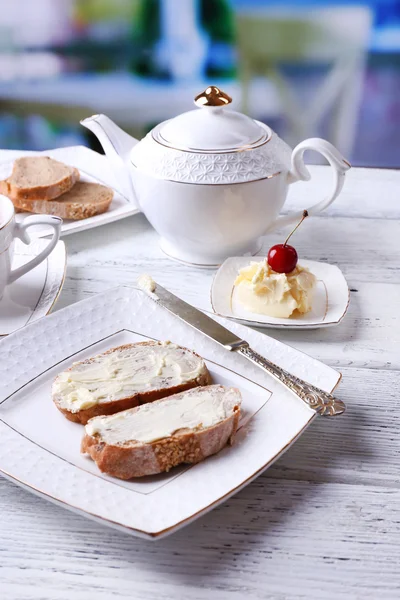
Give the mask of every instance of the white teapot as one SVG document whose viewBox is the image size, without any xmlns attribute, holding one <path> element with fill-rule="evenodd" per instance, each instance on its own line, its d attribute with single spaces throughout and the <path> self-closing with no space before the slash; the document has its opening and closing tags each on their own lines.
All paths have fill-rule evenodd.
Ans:
<svg viewBox="0 0 400 600">
<path fill-rule="evenodd" d="M 268 230 L 298 221 L 303 211 L 281 217 L 277 217 L 286 199 L 289 184 L 311 178 L 304 164 L 303 155 L 306 149 L 317 150 L 328 160 L 334 171 L 334 184 L 332 192 L 324 199 L 307 210 L 312 216 L 330 205 L 342 190 L 345 173 L 351 166 L 332 144 L 317 137 L 303 141 L 293 151 L 267 125 L 226 108 L 232 98 L 212 85 L 195 98 L 195 104 L 200 107 L 159 124 L 139 142 L 124 132 L 105 115 L 95 115 L 81 122 L 98 137 L 115 169 L 119 187 L 123 187 L 130 200 L 136 203 L 161 237 L 161 248 L 169 257 L 200 266 L 216 266 L 229 256 L 257 253 L 261 246 L 261 238 Z"/>
</svg>

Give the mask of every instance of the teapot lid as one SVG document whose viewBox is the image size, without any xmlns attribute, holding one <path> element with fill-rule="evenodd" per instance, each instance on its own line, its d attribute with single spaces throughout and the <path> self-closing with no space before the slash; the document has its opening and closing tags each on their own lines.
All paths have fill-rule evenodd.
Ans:
<svg viewBox="0 0 400 600">
<path fill-rule="evenodd" d="M 271 133 L 269 129 L 245 115 L 225 108 L 233 101 L 228 95 L 215 86 L 210 86 L 195 98 L 195 103 L 201 110 L 196 109 L 182 114 L 157 126 L 152 133 L 153 138 L 159 143 L 174 149 L 195 152 L 226 152 L 243 149 L 249 149 L 264 143 L 270 137 Z"/>
</svg>

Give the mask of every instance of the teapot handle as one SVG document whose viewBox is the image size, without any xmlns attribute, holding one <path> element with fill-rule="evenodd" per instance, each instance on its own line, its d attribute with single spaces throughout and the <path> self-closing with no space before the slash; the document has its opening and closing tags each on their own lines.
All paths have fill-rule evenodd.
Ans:
<svg viewBox="0 0 400 600">
<path fill-rule="evenodd" d="M 293 150 L 291 160 L 291 170 L 288 175 L 288 182 L 293 183 L 300 180 L 307 181 L 311 179 L 311 175 L 304 163 L 304 152 L 309 149 L 315 150 L 324 156 L 328 161 L 334 172 L 334 183 L 333 190 L 322 200 L 309 208 L 302 206 L 302 210 L 277 218 L 268 231 L 287 225 L 295 223 L 302 217 L 305 207 L 310 215 L 314 215 L 324 210 L 337 198 L 343 187 L 345 174 L 351 167 L 350 163 L 346 160 L 332 144 L 327 141 L 320 138 L 310 138 L 298 144 Z"/>
</svg>

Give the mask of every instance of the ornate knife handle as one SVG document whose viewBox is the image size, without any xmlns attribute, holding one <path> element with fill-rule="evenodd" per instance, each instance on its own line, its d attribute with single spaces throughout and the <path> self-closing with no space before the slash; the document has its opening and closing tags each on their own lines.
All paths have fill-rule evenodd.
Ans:
<svg viewBox="0 0 400 600">
<path fill-rule="evenodd" d="M 345 410 L 345 405 L 341 400 L 337 399 L 332 395 L 314 386 L 291 374 L 268 360 L 253 350 L 248 346 L 237 347 L 237 351 L 249 360 L 262 368 L 280 382 L 309 406 L 319 414 L 323 416 L 334 416 L 342 414 Z"/>
</svg>

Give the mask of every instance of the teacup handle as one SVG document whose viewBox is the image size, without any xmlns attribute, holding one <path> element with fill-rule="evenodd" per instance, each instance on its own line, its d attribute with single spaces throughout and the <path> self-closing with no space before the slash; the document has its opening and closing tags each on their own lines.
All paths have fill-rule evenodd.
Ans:
<svg viewBox="0 0 400 600">
<path fill-rule="evenodd" d="M 309 208 L 303 206 L 301 210 L 278 218 L 267 231 L 290 224 L 297 223 L 302 216 L 305 208 L 310 215 L 314 215 L 324 210 L 334 201 L 341 191 L 344 183 L 345 172 L 352 168 L 350 164 L 331 143 L 320 138 L 310 138 L 298 144 L 293 150 L 291 160 L 291 170 L 288 175 L 288 182 L 293 183 L 300 180 L 307 181 L 311 179 L 311 175 L 304 163 L 304 152 L 309 149 L 315 150 L 321 154 L 327 159 L 334 171 L 334 182 L 333 189 L 327 197 Z"/>
<path fill-rule="evenodd" d="M 28 245 L 32 242 L 29 235 L 26 230 L 33 225 L 47 225 L 53 228 L 53 234 L 47 246 L 36 256 L 23 265 L 15 269 L 11 270 L 7 284 L 8 283 L 12 283 L 45 260 L 55 247 L 59 239 L 61 230 L 62 219 L 58 217 L 49 215 L 45 215 L 41 216 L 32 216 L 26 217 L 22 223 L 15 223 L 14 230 L 14 236 L 19 238 L 24 243 Z"/>
</svg>

